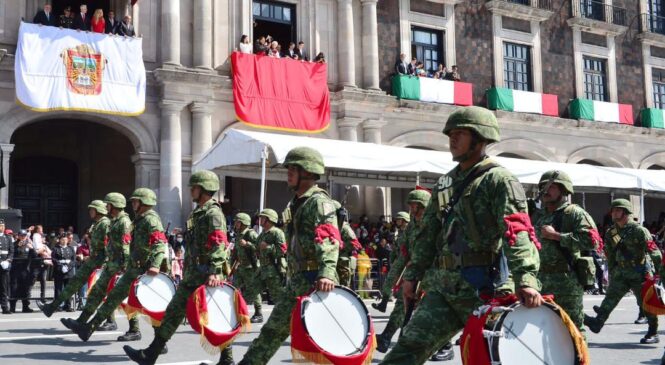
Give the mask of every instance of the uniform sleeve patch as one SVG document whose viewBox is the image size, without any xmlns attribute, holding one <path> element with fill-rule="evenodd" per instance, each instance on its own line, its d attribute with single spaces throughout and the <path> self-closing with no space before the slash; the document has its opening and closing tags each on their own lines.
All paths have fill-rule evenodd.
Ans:
<svg viewBox="0 0 665 365">
<path fill-rule="evenodd" d="M 217 229 L 208 235 L 206 246 L 207 249 L 212 249 L 214 245 L 215 246 L 219 246 L 223 243 L 227 248 L 228 246 L 228 242 L 226 233 L 221 230 Z"/>
<path fill-rule="evenodd" d="M 526 201 L 526 195 L 523 188 L 522 184 L 518 181 L 514 180 L 511 180 L 507 183 L 509 183 L 509 190 L 510 198 L 514 201 L 521 202 Z"/>
<path fill-rule="evenodd" d="M 150 235 L 149 240 L 149 246 L 152 246 L 153 244 L 157 244 L 161 243 L 164 244 L 168 241 L 165 235 L 162 231 L 155 231 Z"/>
<path fill-rule="evenodd" d="M 122 236 L 122 241 L 123 245 L 127 245 L 131 243 L 132 239 L 132 235 L 127 233 Z"/>
<path fill-rule="evenodd" d="M 603 252 L 604 244 L 603 240 L 600 235 L 598 231 L 595 229 L 590 229 L 589 233 L 591 240 L 596 248 L 597 252 L 601 253 Z"/>
<path fill-rule="evenodd" d="M 534 227 L 532 225 L 529 217 L 527 213 L 515 213 L 504 217 L 504 221 L 506 225 L 507 229 L 504 235 L 508 240 L 509 245 L 514 245 L 517 241 L 517 234 L 524 231 L 528 233 L 530 239 L 539 250 L 541 249 L 541 245 L 536 236 Z"/>
<path fill-rule="evenodd" d="M 342 241 L 340 233 L 337 227 L 331 224 L 323 224 L 318 226 L 317 226 L 314 233 L 315 233 L 314 241 L 319 244 L 323 244 L 325 239 L 330 239 L 335 240 L 338 244 Z"/>
</svg>

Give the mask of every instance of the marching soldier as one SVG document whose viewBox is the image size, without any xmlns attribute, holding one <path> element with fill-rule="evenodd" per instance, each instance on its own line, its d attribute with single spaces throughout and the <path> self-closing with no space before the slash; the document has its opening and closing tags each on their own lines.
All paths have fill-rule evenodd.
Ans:
<svg viewBox="0 0 665 365">
<path fill-rule="evenodd" d="M 450 115 L 443 131 L 449 138 L 451 153 L 459 165 L 439 179 L 424 214 L 422 231 L 412 245 L 411 258 L 403 276 L 402 289 L 406 307 L 414 299 L 417 280 L 422 280 L 426 293 L 410 321 L 404 328 L 397 344 L 385 357 L 381 364 L 423 364 L 440 345 L 447 342 L 464 327 L 467 318 L 482 302 L 478 297 L 491 298 L 515 292 L 523 304 L 529 307 L 539 306 L 544 301 L 538 291 L 540 284 L 537 278 L 539 259 L 532 227 L 527 211 L 527 200 L 521 184 L 510 172 L 487 157 L 486 146 L 500 140 L 498 123 L 493 113 L 481 107 L 467 107 L 459 109 Z"/>
<path fill-rule="evenodd" d="M 631 203 L 625 199 L 617 199 L 611 202 L 611 215 L 614 223 L 605 234 L 605 252 L 607 259 L 610 278 L 606 296 L 599 307 L 594 306 L 597 317 L 584 316 L 584 323 L 593 333 L 599 333 L 612 311 L 627 292 L 632 289 L 641 308 L 642 306 L 641 288 L 646 277 L 654 274 L 654 269 L 651 258 L 649 256 L 650 246 L 654 244 L 650 233 L 631 218 L 633 211 Z M 657 332 L 658 326 L 658 317 L 647 312 L 648 330 L 645 336 L 639 342 L 643 344 L 652 344 L 660 342 Z"/>
<path fill-rule="evenodd" d="M 212 197 L 219 189 L 219 180 L 216 174 L 206 169 L 192 174 L 189 181 L 190 191 L 193 202 L 197 205 L 187 222 L 187 251 L 184 277 L 177 290 L 167 307 L 160 326 L 155 332 L 155 337 L 147 349 L 137 350 L 129 346 L 122 347 L 129 358 L 139 364 L 154 364 L 159 355 L 184 319 L 187 300 L 198 287 L 204 284 L 214 287 L 222 285 L 226 275 L 230 270 L 227 253 L 227 231 L 224 217 L 220 204 Z M 219 365 L 233 365 L 232 349 L 229 345 L 220 354 Z"/>
<path fill-rule="evenodd" d="M 595 283 L 595 276 L 593 259 L 581 257 L 584 253 L 599 248 L 602 244 L 602 240 L 591 217 L 584 209 L 577 205 L 568 203 L 567 197 L 574 192 L 572 181 L 565 172 L 553 170 L 545 173 L 540 178 L 539 187 L 543 193 L 542 200 L 545 208 L 538 215 L 535 225 L 539 240 L 542 244 L 540 255 L 541 263 L 538 277 L 542 281 L 543 293 L 553 294 L 556 303 L 564 309 L 581 332 L 584 333 L 583 324 L 584 319 L 583 304 L 584 286 Z"/>
<path fill-rule="evenodd" d="M 341 285 L 351 288 L 352 282 L 355 272 L 355 266 L 352 261 L 357 253 L 362 247 L 357 238 L 347 219 L 346 213 L 342 216 L 338 213 L 338 226 L 341 236 L 343 244 L 340 245 L 340 249 L 337 267 L 337 271 L 340 285 Z M 339 212 L 343 205 L 334 200 L 336 211 Z"/>
<path fill-rule="evenodd" d="M 82 265 L 77 269 L 74 278 L 70 279 L 61 294 L 54 299 L 51 303 L 43 304 L 38 301 L 37 305 L 47 317 L 51 317 L 54 311 L 66 300 L 79 291 L 87 281 L 90 275 L 95 269 L 104 265 L 106 259 L 105 250 L 105 246 L 108 242 L 108 234 L 110 229 L 111 221 L 106 215 L 108 214 L 107 205 L 104 201 L 98 200 L 94 200 L 88 206 L 88 211 L 93 223 L 89 230 L 91 239 L 90 248 L 90 258 Z M 115 270 L 111 273 L 107 273 L 105 280 L 109 280 L 115 273 Z M 104 295 L 106 288 L 104 287 Z"/>
<path fill-rule="evenodd" d="M 231 259 L 233 266 L 238 268 L 234 271 L 235 286 L 240 289 L 246 302 L 254 304 L 254 314 L 251 319 L 251 323 L 263 323 L 261 292 L 258 287 L 257 282 L 257 278 L 259 274 L 259 267 L 256 247 L 258 234 L 251 227 L 251 219 L 249 215 L 245 213 L 238 213 L 234 219 L 234 230 L 236 233 L 236 241 L 232 253 Z"/>
<path fill-rule="evenodd" d="M 256 289 L 261 292 L 267 289 L 276 303 L 280 300 L 283 294 L 284 288 L 283 282 L 286 275 L 286 252 L 287 248 L 286 241 L 283 231 L 275 226 L 278 221 L 278 215 L 273 209 L 264 209 L 259 215 L 259 223 L 263 230 L 256 241 L 259 249 L 260 271 L 259 277 L 256 281 Z"/>
<path fill-rule="evenodd" d="M 386 277 L 381 293 L 382 299 L 380 303 L 372 303 L 372 307 L 383 313 L 386 311 L 388 302 L 393 294 L 393 289 L 401 277 L 403 271 L 406 264 L 400 252 L 400 248 L 405 238 L 407 227 L 411 219 L 408 212 L 401 211 L 396 214 L 395 222 L 398 230 L 391 253 L 391 260 L 390 269 Z M 398 306 L 401 306 L 402 310 L 400 311 L 403 314 L 403 301 L 401 301 L 401 291 L 395 294 L 396 298 L 396 303 L 387 326 L 395 326 L 396 323 L 401 323 L 400 316 L 398 312 Z M 377 339 L 378 344 L 377 349 L 381 352 L 386 352 L 388 346 L 381 346 L 380 334 Z M 384 330 L 384 333 L 394 333 L 401 325 L 397 324 L 393 332 Z"/>
<path fill-rule="evenodd" d="M 97 313 L 88 323 L 81 321 L 69 321 L 65 324 L 84 341 L 88 340 L 91 335 L 97 330 L 106 317 L 111 315 L 114 311 L 128 295 L 131 284 L 141 274 L 154 275 L 169 271 L 169 263 L 167 259 L 167 239 L 159 216 L 153 209 L 157 202 L 157 197 L 152 190 L 145 188 L 137 188 L 129 199 L 136 216 L 132 224 L 132 236 L 127 236 L 125 240 L 131 239 L 131 251 L 127 270 L 106 297 L 106 301 L 97 309 Z"/>
<path fill-rule="evenodd" d="M 277 302 L 269 319 L 263 327 L 258 338 L 253 341 L 239 365 L 249 365 L 266 364 L 289 335 L 290 329 L 291 312 L 298 296 L 305 295 L 312 287 L 325 292 L 332 291 L 338 281 L 336 270 L 340 239 L 334 203 L 326 191 L 318 187 L 316 182 L 324 173 L 324 163 L 321 154 L 312 148 L 298 147 L 289 151 L 283 164 L 288 170 L 287 184 L 296 194 L 284 213 L 284 219 L 286 226 L 286 236 L 289 241 L 287 254 L 290 278 L 282 296 Z"/>
<path fill-rule="evenodd" d="M 4 220 L 0 220 L 0 305 L 3 314 L 10 314 L 9 303 L 10 273 L 11 263 L 14 256 L 14 245 L 10 236 L 5 233 L 5 225 Z"/>
</svg>

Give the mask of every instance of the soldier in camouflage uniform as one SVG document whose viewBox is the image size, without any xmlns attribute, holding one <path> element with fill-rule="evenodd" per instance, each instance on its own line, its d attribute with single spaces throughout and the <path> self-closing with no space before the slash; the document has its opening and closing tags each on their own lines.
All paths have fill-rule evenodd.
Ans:
<svg viewBox="0 0 665 365">
<path fill-rule="evenodd" d="M 89 259 L 77 269 L 74 278 L 70 279 L 61 294 L 50 303 L 45 304 L 37 300 L 37 304 L 47 317 L 51 317 L 54 311 L 58 308 L 60 304 L 67 300 L 80 290 L 87 281 L 90 275 L 97 267 L 101 267 L 104 263 L 106 258 L 105 251 L 105 246 L 107 242 L 110 224 L 110 219 L 106 216 L 108 213 L 106 205 L 102 200 L 94 200 L 88 205 L 90 218 L 93 219 L 93 223 L 89 230 L 89 234 L 91 239 Z"/>
<path fill-rule="evenodd" d="M 584 334 L 583 319 L 584 321 L 583 302 L 584 289 L 578 278 L 575 263 L 585 252 L 600 249 L 602 241 L 592 218 L 583 208 L 577 205 L 568 203 L 567 196 L 574 193 L 572 181 L 565 172 L 553 170 L 545 173 L 540 178 L 539 187 L 544 194 L 542 198 L 545 207 L 538 215 L 535 225 L 539 240 L 542 244 L 540 255 L 541 263 L 538 277 L 542 283 L 542 293 L 554 294 L 554 299 L 568 314 L 580 331 Z"/>
<path fill-rule="evenodd" d="M 289 335 L 290 329 L 291 312 L 298 296 L 305 295 L 312 287 L 325 292 L 332 291 L 338 280 L 336 270 L 339 248 L 339 233 L 334 202 L 326 191 L 317 186 L 316 182 L 324 172 L 323 158 L 318 151 L 307 147 L 296 147 L 288 153 L 283 164 L 288 170 L 287 185 L 295 192 L 295 196 L 284 213 L 284 221 L 286 225 L 286 237 L 289 242 L 287 256 L 290 277 L 283 295 L 278 301 L 269 319 L 262 329 L 258 338 L 253 341 L 239 365 L 251 365 L 266 364 Z"/>
<path fill-rule="evenodd" d="M 108 240 L 105 245 L 106 262 L 99 277 L 89 292 L 85 307 L 76 321 L 80 324 L 85 324 L 95 312 L 102 303 L 107 293 L 108 284 L 117 273 L 125 272 L 130 259 L 131 223 L 129 216 L 124 210 L 126 206 L 126 199 L 122 194 L 115 192 L 107 194 L 104 199 L 107 210 L 110 214 L 111 218 L 108 234 Z M 130 318 L 128 332 L 118 337 L 117 341 L 133 341 L 141 339 L 138 318 Z M 118 329 L 113 317 L 112 311 L 106 323 L 97 329 L 101 331 Z M 71 329 L 71 319 L 60 319 L 66 327 Z"/>
<path fill-rule="evenodd" d="M 258 234 L 251 228 L 251 219 L 249 215 L 245 213 L 238 213 L 234 219 L 234 230 L 236 233 L 236 241 L 231 256 L 232 266 L 237 267 L 234 273 L 234 285 L 241 290 L 243 297 L 248 304 L 253 302 L 255 311 L 251 319 L 251 323 L 263 323 L 262 308 L 262 298 L 257 283 L 259 273 L 259 269 L 257 253 L 257 240 Z"/>
<path fill-rule="evenodd" d="M 633 291 L 640 307 L 642 306 L 641 287 L 646 277 L 654 274 L 654 268 L 649 254 L 650 246 L 654 245 L 651 234 L 647 230 L 632 219 L 633 209 L 631 203 L 624 199 L 616 199 L 611 204 L 611 213 L 614 224 L 605 234 L 604 245 L 610 277 L 607 293 L 600 306 L 593 309 L 597 312 L 597 317 L 584 316 L 584 323 L 592 332 L 599 333 L 612 311 L 629 290 Z M 646 336 L 639 341 L 643 344 L 653 344 L 659 342 L 657 331 L 658 327 L 658 316 L 646 313 L 649 325 Z"/>
<path fill-rule="evenodd" d="M 498 123 L 493 113 L 481 107 L 467 107 L 459 109 L 450 115 L 443 131 L 450 139 L 450 147 L 454 160 L 460 164 L 438 180 L 423 218 L 423 230 L 412 245 L 411 258 L 403 276 L 402 289 L 406 307 L 414 299 L 416 282 L 421 280 L 425 294 L 409 323 L 405 326 L 397 344 L 381 363 L 411 365 L 424 363 L 439 346 L 451 340 L 464 326 L 469 315 L 483 303 L 478 296 L 485 299 L 515 293 L 524 305 L 531 307 L 542 305 L 543 300 L 538 291 L 540 284 L 537 278 L 539 263 L 536 241 L 528 215 L 526 197 L 521 184 L 509 171 L 487 158 L 485 151 L 487 145 L 500 140 Z"/>
<path fill-rule="evenodd" d="M 342 240 L 338 259 L 337 270 L 340 285 L 341 285 L 351 288 L 353 278 L 355 274 L 355 266 L 353 262 L 357 253 L 362 247 L 357 238 L 347 219 L 346 209 L 343 210 L 344 213 L 342 217 L 338 213 L 338 226 Z M 339 213 L 343 206 L 338 202 L 334 201 L 336 211 Z"/>
<path fill-rule="evenodd" d="M 108 294 L 105 303 L 98 309 L 96 314 L 88 323 L 73 321 L 70 328 L 84 341 L 88 340 L 91 335 L 95 332 L 103 320 L 115 310 L 128 295 L 131 284 L 138 276 L 145 274 L 153 276 L 163 272 L 168 272 L 170 267 L 167 257 L 168 244 L 159 215 L 152 208 L 157 204 L 157 197 L 152 190 L 145 188 L 139 188 L 134 191 L 130 199 L 136 217 L 132 223 L 131 248 L 130 256 L 127 270 Z"/>
<path fill-rule="evenodd" d="M 390 269 L 387 275 L 381 290 L 381 302 L 377 303 L 372 303 L 372 307 L 383 313 L 386 312 L 388 302 L 393 294 L 393 289 L 400 279 L 406 264 L 405 260 L 400 253 L 400 249 L 406 237 L 406 230 L 411 220 L 409 213 L 401 211 L 396 214 L 395 223 L 398 229 L 397 234 L 393 242 L 393 248 L 390 255 Z M 403 302 L 401 302 L 401 291 L 395 294 L 397 301 L 393 310 L 394 313 L 397 307 L 401 305 L 403 310 Z M 397 327 L 401 326 L 399 323 Z M 392 319 L 393 314 L 391 314 Z"/>
<path fill-rule="evenodd" d="M 261 292 L 267 289 L 276 303 L 280 300 L 283 295 L 284 288 L 283 281 L 285 277 L 287 268 L 286 261 L 286 252 L 287 248 L 286 241 L 283 231 L 275 226 L 278 221 L 278 215 L 273 209 L 264 209 L 259 215 L 259 223 L 263 230 L 256 240 L 259 252 L 260 268 L 260 274 L 255 283 L 257 290 Z"/>
<path fill-rule="evenodd" d="M 212 197 L 219 189 L 219 180 L 216 174 L 207 170 L 201 170 L 191 175 L 189 182 L 190 190 L 193 202 L 197 204 L 197 208 L 192 212 L 187 222 L 187 236 L 188 250 L 185 259 L 185 271 L 183 280 L 178 287 L 177 291 L 165 310 L 165 314 L 160 327 L 156 330 L 154 339 L 146 350 L 136 350 L 127 345 L 123 347 L 130 359 L 140 364 L 154 364 L 161 351 L 180 325 L 185 317 L 187 300 L 197 288 L 204 284 L 212 287 L 221 286 L 230 270 L 229 259 L 227 252 L 228 241 L 225 220 L 220 204 Z M 232 347 L 228 346 L 221 353 L 218 365 L 233 365 Z"/>
</svg>

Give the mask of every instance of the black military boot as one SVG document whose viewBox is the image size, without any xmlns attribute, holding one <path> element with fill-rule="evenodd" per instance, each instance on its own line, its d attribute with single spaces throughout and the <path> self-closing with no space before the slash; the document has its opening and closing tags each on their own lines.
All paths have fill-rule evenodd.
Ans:
<svg viewBox="0 0 665 365">
<path fill-rule="evenodd" d="M 659 343 L 659 337 L 657 333 L 657 327 L 655 327 L 649 326 L 649 328 L 646 334 L 640 341 L 641 344 L 655 344 Z"/>
<path fill-rule="evenodd" d="M 636 324 L 647 324 L 648 322 L 647 318 L 646 317 L 642 308 L 641 307 L 639 311 L 638 318 L 633 322 Z"/>
<path fill-rule="evenodd" d="M 597 305 L 595 305 L 592 307 L 595 313 L 598 314 L 599 314 L 600 311 L 600 307 Z"/>
<path fill-rule="evenodd" d="M 147 349 L 143 350 L 137 350 L 127 345 L 123 346 L 123 349 L 129 358 L 133 361 L 140 365 L 154 365 L 158 357 L 162 350 L 162 348 L 166 345 L 166 341 L 157 335 Z"/>
<path fill-rule="evenodd" d="M 28 300 L 24 300 L 22 303 L 23 305 L 22 309 L 22 313 L 32 313 L 35 311 L 31 308 L 30 307 L 30 301 Z"/>
<path fill-rule="evenodd" d="M 255 314 L 251 317 L 250 322 L 253 323 L 263 323 L 264 319 L 261 312 L 255 312 Z"/>
<path fill-rule="evenodd" d="M 387 308 L 387 305 L 389 301 L 389 296 L 384 296 L 380 302 L 378 303 L 372 303 L 372 307 L 377 310 L 383 313 L 385 313 Z"/>
<path fill-rule="evenodd" d="M 441 348 L 435 353 L 431 356 L 430 361 L 445 361 L 452 360 L 454 357 L 454 352 L 452 343 L 449 342 Z"/>
<path fill-rule="evenodd" d="M 137 341 L 141 340 L 142 336 L 140 331 L 136 330 L 130 330 L 125 333 L 125 334 L 118 337 L 117 340 L 118 341 L 122 342 Z"/>
<path fill-rule="evenodd" d="M 91 336 L 94 331 L 93 332 L 92 326 L 86 323 L 80 323 L 77 321 L 72 321 L 71 323 L 72 327 L 70 328 L 82 341 L 87 342 Z"/>
<path fill-rule="evenodd" d="M 391 343 L 391 339 L 386 336 L 385 337 L 383 333 L 377 336 L 376 335 L 377 345 L 377 351 L 382 352 L 380 353 L 385 353 L 387 352 L 389 348 Z"/>
<path fill-rule="evenodd" d="M 43 313 L 46 317 L 51 317 L 53 313 L 54 313 L 56 308 L 51 304 L 53 303 L 42 303 L 41 301 L 37 301 L 37 303 L 36 303 L 38 307 Z"/>
<path fill-rule="evenodd" d="M 236 365 L 236 364 L 233 359 L 232 350 L 231 346 L 230 346 L 222 350 L 220 354 L 220 358 L 217 364 L 215 365 Z"/>
<path fill-rule="evenodd" d="M 114 319 L 113 318 L 109 318 L 105 323 L 98 327 L 97 331 L 114 331 L 118 328 L 116 323 Z"/>
<path fill-rule="evenodd" d="M 599 318 L 600 314 L 596 317 L 591 317 L 585 314 L 584 317 L 584 325 L 586 325 L 591 331 L 595 333 L 599 333 L 602 328 L 604 324 L 604 321 Z"/>
</svg>

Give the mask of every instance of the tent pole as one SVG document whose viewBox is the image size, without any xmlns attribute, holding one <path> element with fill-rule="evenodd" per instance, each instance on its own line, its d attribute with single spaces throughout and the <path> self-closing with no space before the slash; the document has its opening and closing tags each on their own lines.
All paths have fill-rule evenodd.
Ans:
<svg viewBox="0 0 665 365">
<path fill-rule="evenodd" d="M 259 213 L 263 210 L 265 205 L 266 185 L 266 172 L 267 148 L 265 145 L 261 157 L 261 162 L 262 166 L 261 171 L 261 183 L 260 198 L 260 202 Z M 261 229 L 259 226 L 259 232 Z"/>
<path fill-rule="evenodd" d="M 585 192 L 582 192 L 582 206 L 585 211 L 586 209 L 586 197 Z"/>
<path fill-rule="evenodd" d="M 419 186 L 420 184 L 420 175 L 419 171 L 416 175 L 416 186 Z"/>
<path fill-rule="evenodd" d="M 645 194 L 644 189 L 641 189 L 640 192 L 640 216 L 641 222 L 638 223 L 642 224 L 642 222 L 646 222 L 644 202 L 645 200 Z"/>
</svg>

